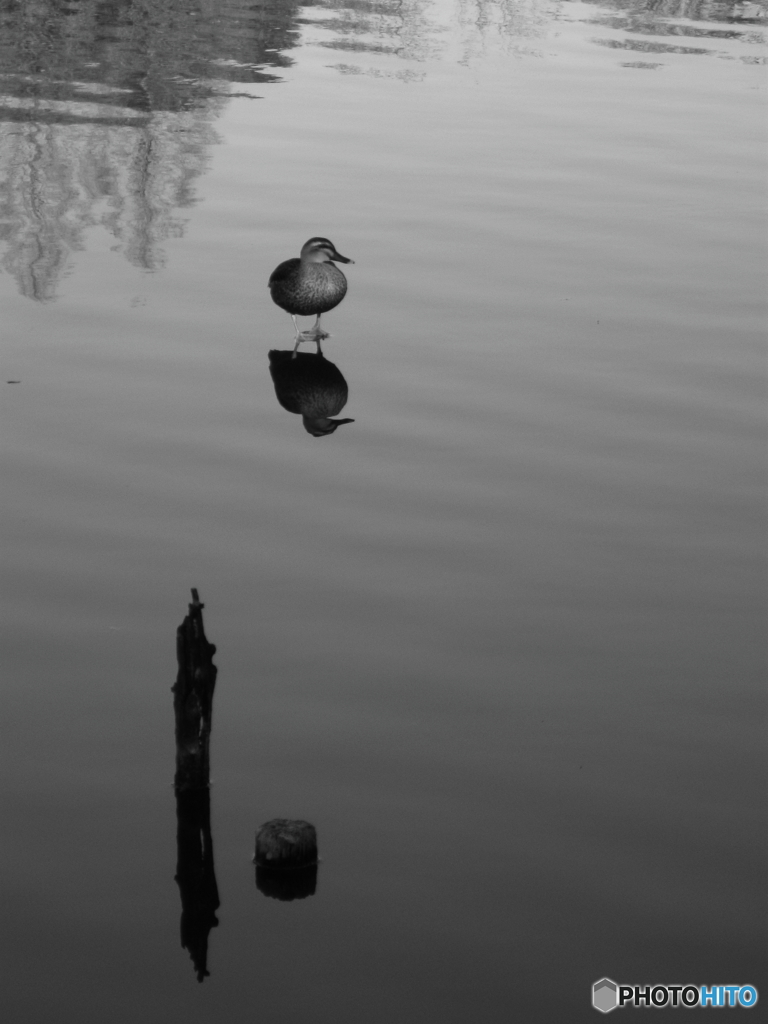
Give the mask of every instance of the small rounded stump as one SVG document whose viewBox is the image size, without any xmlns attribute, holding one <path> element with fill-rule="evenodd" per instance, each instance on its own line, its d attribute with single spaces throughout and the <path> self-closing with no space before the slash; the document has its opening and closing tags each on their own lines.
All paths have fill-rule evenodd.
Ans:
<svg viewBox="0 0 768 1024">
<path fill-rule="evenodd" d="M 262 825 L 256 833 L 256 850 L 254 859 L 256 866 L 256 886 L 261 893 L 268 897 L 285 901 L 308 898 L 316 893 L 318 863 L 316 830 L 310 823 L 300 820 L 274 819 Z"/>
<path fill-rule="evenodd" d="M 302 820 L 274 819 L 263 824 L 257 831 L 256 836 L 254 861 L 259 866 L 274 869 L 305 867 L 317 863 L 318 858 L 316 829 L 311 824 Z"/>
</svg>

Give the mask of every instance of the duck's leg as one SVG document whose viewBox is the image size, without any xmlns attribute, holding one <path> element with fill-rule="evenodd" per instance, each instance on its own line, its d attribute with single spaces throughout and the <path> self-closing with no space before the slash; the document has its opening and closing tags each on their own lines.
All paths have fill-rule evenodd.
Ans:
<svg viewBox="0 0 768 1024">
<path fill-rule="evenodd" d="M 298 350 L 298 346 L 304 341 L 311 341 L 317 343 L 319 348 L 319 342 L 331 336 L 321 329 L 320 322 L 321 313 L 317 315 L 316 321 L 312 328 L 302 331 L 298 327 L 295 315 L 291 314 L 292 319 L 296 333 L 296 342 L 294 350 L 294 357 Z"/>
<path fill-rule="evenodd" d="M 330 337 L 328 333 L 322 330 L 320 323 L 322 314 L 318 314 L 316 321 L 309 333 L 311 333 L 312 337 L 318 344 L 318 349 L 320 341 Z"/>
<path fill-rule="evenodd" d="M 295 340 L 295 344 L 292 357 L 294 359 L 297 357 L 299 346 L 304 339 L 302 335 L 297 324 L 295 315 L 291 315 L 294 326 L 296 333 Z"/>
</svg>

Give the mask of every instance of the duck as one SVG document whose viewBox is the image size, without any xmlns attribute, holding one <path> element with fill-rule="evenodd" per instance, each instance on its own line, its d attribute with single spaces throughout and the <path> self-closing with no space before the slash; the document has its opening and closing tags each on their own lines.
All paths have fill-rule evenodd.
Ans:
<svg viewBox="0 0 768 1024">
<path fill-rule="evenodd" d="M 290 412 L 301 415 L 305 430 L 315 437 L 330 435 L 340 426 L 355 421 L 347 418 L 333 419 L 345 405 L 348 399 L 348 385 L 340 370 L 321 353 L 315 354 L 273 350 L 269 352 L 269 367 L 277 399 L 281 406 Z"/>
<path fill-rule="evenodd" d="M 347 279 L 335 263 L 353 264 L 354 261 L 340 254 L 328 238 L 317 236 L 309 239 L 303 246 L 299 258 L 293 258 L 280 263 L 271 274 L 268 285 L 273 301 L 291 315 L 296 333 L 295 355 L 302 341 L 314 341 L 321 353 L 320 341 L 330 336 L 320 327 L 321 315 L 337 306 L 343 299 L 347 291 Z M 308 316 L 316 314 L 316 321 L 312 328 L 306 331 L 300 331 L 295 316 Z"/>
</svg>

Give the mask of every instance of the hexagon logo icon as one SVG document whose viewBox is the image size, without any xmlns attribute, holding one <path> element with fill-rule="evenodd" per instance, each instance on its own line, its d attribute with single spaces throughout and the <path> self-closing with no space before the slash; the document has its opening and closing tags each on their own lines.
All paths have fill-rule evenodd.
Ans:
<svg viewBox="0 0 768 1024">
<path fill-rule="evenodd" d="M 594 983 L 593 987 L 592 1002 L 594 1008 L 604 1013 L 608 1013 L 618 1005 L 617 984 L 608 978 L 604 978 Z"/>
</svg>

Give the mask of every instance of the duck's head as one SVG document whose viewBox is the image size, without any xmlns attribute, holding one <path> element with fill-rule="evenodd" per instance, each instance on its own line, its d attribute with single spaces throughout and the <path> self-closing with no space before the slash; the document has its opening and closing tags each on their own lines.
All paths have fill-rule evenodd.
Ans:
<svg viewBox="0 0 768 1024">
<path fill-rule="evenodd" d="M 303 416 L 302 419 L 305 430 L 316 437 L 325 436 L 332 433 L 341 425 L 354 422 L 355 420 L 346 418 L 342 419 L 333 419 L 322 417 L 312 417 Z"/>
<path fill-rule="evenodd" d="M 313 237 L 306 242 L 301 250 L 301 258 L 303 262 L 331 262 L 354 263 L 354 261 L 338 253 L 334 245 L 329 239 L 322 237 Z"/>
</svg>

